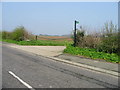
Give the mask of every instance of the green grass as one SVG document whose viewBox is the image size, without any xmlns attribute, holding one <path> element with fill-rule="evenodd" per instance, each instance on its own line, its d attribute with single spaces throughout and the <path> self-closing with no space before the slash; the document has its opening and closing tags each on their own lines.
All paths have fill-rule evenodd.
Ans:
<svg viewBox="0 0 120 90">
<path fill-rule="evenodd" d="M 17 41 L 6 39 L 2 39 L 3 42 L 5 42 L 17 44 Z"/>
<path fill-rule="evenodd" d="M 36 40 L 32 41 L 21 41 L 7 40 L 1 40 L 5 42 L 14 43 L 20 45 L 29 45 L 42 46 L 63 46 L 73 43 L 69 41 L 60 41 L 46 40 L 40 40 L 34 41 Z"/>
<path fill-rule="evenodd" d="M 2 33 L 0 31 L 0 41 L 2 41 Z"/>
<path fill-rule="evenodd" d="M 66 49 L 64 49 L 64 53 L 68 53 L 74 55 L 83 56 L 93 59 L 100 59 L 105 60 L 109 62 L 120 63 L 120 59 L 119 59 L 117 54 L 113 53 L 112 54 L 101 52 L 97 52 L 97 50 L 95 49 L 84 48 L 74 47 L 70 45 L 69 46 L 68 44 Z"/>
</svg>

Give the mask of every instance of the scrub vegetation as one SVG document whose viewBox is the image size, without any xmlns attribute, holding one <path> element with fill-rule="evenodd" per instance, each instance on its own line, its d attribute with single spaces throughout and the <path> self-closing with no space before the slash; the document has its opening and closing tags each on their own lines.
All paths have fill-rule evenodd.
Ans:
<svg viewBox="0 0 120 90">
<path fill-rule="evenodd" d="M 94 59 L 103 59 L 110 62 L 120 63 L 120 61 L 119 54 L 120 54 L 119 50 L 120 50 L 118 46 L 119 46 L 118 39 L 119 39 L 118 36 L 119 36 L 117 27 L 111 22 L 108 23 L 105 23 L 105 27 L 104 25 L 103 31 L 102 33 L 98 33 L 89 35 L 85 35 L 85 31 L 84 29 L 78 30 L 77 31 L 76 42 L 76 46 L 75 48 L 73 44 L 67 46 L 67 47 L 64 51 L 65 53 L 69 53 L 75 55 L 83 56 L 88 57 Z"/>
<path fill-rule="evenodd" d="M 37 40 L 36 41 L 36 36 L 30 33 L 22 26 L 16 28 L 12 31 L 14 32 L 2 31 L 2 41 L 6 42 L 13 43 L 21 45 L 35 45 L 39 46 L 37 45 L 44 46 L 64 46 L 68 44 L 72 44 L 72 39 L 66 37 L 54 36 L 55 37 L 51 36 L 37 36 Z"/>
</svg>

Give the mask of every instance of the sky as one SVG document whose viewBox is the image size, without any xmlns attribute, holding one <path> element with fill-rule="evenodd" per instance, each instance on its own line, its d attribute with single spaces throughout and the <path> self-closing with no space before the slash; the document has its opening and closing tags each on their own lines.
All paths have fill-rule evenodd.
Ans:
<svg viewBox="0 0 120 90">
<path fill-rule="evenodd" d="M 118 3 L 116 2 L 3 2 L 2 5 L 2 29 L 4 30 L 11 31 L 15 29 L 15 28 L 19 26 L 23 26 L 30 32 L 37 35 L 41 34 L 56 35 L 61 35 L 70 34 L 74 28 L 74 20 L 80 21 L 79 22 L 79 24 L 77 26 L 78 30 L 80 26 L 81 26 L 85 27 L 88 32 L 92 32 L 97 31 L 99 32 L 102 27 L 103 27 L 105 22 L 107 22 L 111 21 L 115 24 L 118 24 Z"/>
<path fill-rule="evenodd" d="M 2 3 L 0 3 L 0 30 L 2 30 Z"/>
<path fill-rule="evenodd" d="M 118 23 L 119 33 L 120 31 L 120 17 L 118 17 Z M 118 7 L 118 12 L 119 10 L 118 15 L 120 15 L 120 2 L 119 0 Z"/>
</svg>

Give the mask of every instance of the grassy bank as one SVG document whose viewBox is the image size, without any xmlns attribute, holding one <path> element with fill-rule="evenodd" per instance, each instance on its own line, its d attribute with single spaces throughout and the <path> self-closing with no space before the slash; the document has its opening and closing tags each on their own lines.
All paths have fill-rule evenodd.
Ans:
<svg viewBox="0 0 120 90">
<path fill-rule="evenodd" d="M 120 59 L 119 59 L 117 54 L 113 53 L 112 54 L 101 52 L 97 52 L 97 50 L 96 49 L 82 48 L 74 47 L 70 45 L 68 45 L 66 49 L 65 48 L 64 53 L 68 53 L 74 55 L 83 56 L 93 59 L 100 59 L 105 60 L 109 62 L 120 63 Z"/>
<path fill-rule="evenodd" d="M 72 41 L 59 41 L 45 40 L 40 40 L 34 41 L 36 40 L 30 41 L 18 41 L 6 39 L 3 39 L 2 41 L 16 44 L 21 45 L 29 45 L 42 46 L 64 46 L 72 43 Z"/>
</svg>

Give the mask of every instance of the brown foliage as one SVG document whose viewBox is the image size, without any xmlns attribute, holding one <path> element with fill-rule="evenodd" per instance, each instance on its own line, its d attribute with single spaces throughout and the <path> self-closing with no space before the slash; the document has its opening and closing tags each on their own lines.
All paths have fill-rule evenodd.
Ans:
<svg viewBox="0 0 120 90">
<path fill-rule="evenodd" d="M 91 35 L 84 37 L 84 42 L 83 40 L 84 44 L 84 47 L 94 48 L 98 48 L 97 47 L 100 43 L 101 42 L 101 38 L 96 36 L 97 37 L 95 37 Z"/>
</svg>

